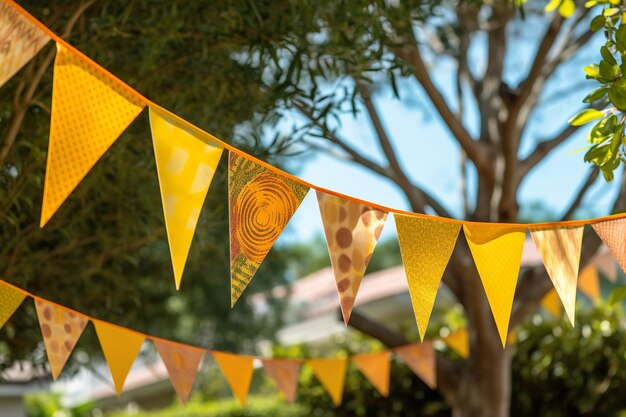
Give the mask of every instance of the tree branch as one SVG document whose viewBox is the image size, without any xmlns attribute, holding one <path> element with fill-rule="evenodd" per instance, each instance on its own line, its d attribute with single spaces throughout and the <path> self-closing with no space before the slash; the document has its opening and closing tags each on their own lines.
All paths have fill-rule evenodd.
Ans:
<svg viewBox="0 0 626 417">
<path fill-rule="evenodd" d="M 580 206 L 582 202 L 588 191 L 598 177 L 600 171 L 598 167 L 594 166 L 590 171 L 585 181 L 579 190 L 574 199 L 566 211 L 561 220 L 570 220 L 575 212 Z"/>
<path fill-rule="evenodd" d="M 520 164 L 520 176 L 523 177 L 547 156 L 548 152 L 549 153 L 568 139 L 579 129 L 579 126 L 574 126 L 568 124 L 562 131 L 552 138 L 539 142 L 535 148 Z"/>
</svg>

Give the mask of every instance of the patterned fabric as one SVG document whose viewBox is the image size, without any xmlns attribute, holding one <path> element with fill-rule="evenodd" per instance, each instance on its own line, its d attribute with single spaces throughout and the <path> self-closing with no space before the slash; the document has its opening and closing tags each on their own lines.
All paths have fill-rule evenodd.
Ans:
<svg viewBox="0 0 626 417">
<path fill-rule="evenodd" d="M 314 374 L 328 393 L 336 407 L 341 403 L 343 394 L 346 372 L 348 363 L 346 359 L 316 359 L 307 361 L 307 364 L 312 367 Z"/>
<path fill-rule="evenodd" d="M 432 341 L 428 341 L 423 343 L 407 345 L 393 350 L 417 376 L 432 389 L 436 389 L 437 384 L 436 373 L 436 358 L 433 346 Z"/>
<path fill-rule="evenodd" d="M 17 309 L 22 303 L 26 296 L 25 294 L 9 285 L 2 282 L 0 285 L 0 328 L 2 328 Z"/>
<path fill-rule="evenodd" d="M 251 357 L 219 352 L 212 352 L 213 357 L 218 364 L 233 393 L 237 398 L 242 406 L 245 406 L 246 401 L 253 373 L 253 358 Z"/>
<path fill-rule="evenodd" d="M 6 2 L 2 1 L 0 4 L 0 87 L 6 83 L 10 78 L 35 56 L 50 39 L 42 30 L 30 21 Z"/>
<path fill-rule="evenodd" d="M 286 177 L 280 175 L 234 153 L 229 154 L 229 200 L 230 234 L 231 286 L 231 306 L 235 304 L 251 280 L 267 254 L 308 192 L 309 188 Z"/>
<path fill-rule="evenodd" d="M 204 353 L 201 349 L 199 349 L 184 345 L 162 340 L 153 340 L 154 344 L 166 367 L 172 384 L 180 400 L 183 404 L 187 403 L 194 382 Z"/>
<path fill-rule="evenodd" d="M 351 313 L 361 281 L 381 233 L 387 217 L 387 213 L 364 205 L 317 191 L 317 198 L 332 265 L 345 324 L 349 322 Z"/>
<path fill-rule="evenodd" d="M 201 210 L 223 150 L 206 135 L 195 129 L 190 125 L 184 125 L 172 119 L 161 111 L 150 108 L 150 122 L 155 156 L 168 239 L 177 289 L 179 288 L 188 254 Z"/>
<path fill-rule="evenodd" d="M 357 355 L 352 357 L 352 361 L 366 378 L 367 378 L 383 397 L 387 397 L 389 395 L 390 373 L 391 356 L 390 352 L 382 352 L 380 353 L 373 353 Z"/>
<path fill-rule="evenodd" d="M 64 201 L 112 144 L 143 109 L 144 104 L 106 76 L 98 69 L 72 52 L 57 44 L 58 50 L 54 68 L 50 136 L 41 221 L 41 226 L 45 225 Z"/>
<path fill-rule="evenodd" d="M 397 215 L 394 215 L 401 254 L 407 278 L 408 286 L 421 340 L 423 341 L 441 279 L 456 243 L 461 226 L 457 223 L 433 220 L 414 216 Z"/>
<path fill-rule="evenodd" d="M 63 308 L 42 300 L 36 299 L 35 305 L 40 325 L 53 379 L 56 380 L 60 374 L 83 331 L 88 322 L 87 319 Z"/>
<path fill-rule="evenodd" d="M 624 238 L 626 235 L 626 219 L 618 219 L 591 224 L 594 230 L 602 240 L 609 250 L 624 272 L 626 272 L 626 239 Z"/>
<path fill-rule="evenodd" d="M 297 388 L 301 365 L 300 361 L 296 360 L 282 359 L 262 359 L 263 366 L 267 374 L 273 379 L 277 386 L 284 395 L 287 402 L 294 404 L 296 399 Z"/>
</svg>

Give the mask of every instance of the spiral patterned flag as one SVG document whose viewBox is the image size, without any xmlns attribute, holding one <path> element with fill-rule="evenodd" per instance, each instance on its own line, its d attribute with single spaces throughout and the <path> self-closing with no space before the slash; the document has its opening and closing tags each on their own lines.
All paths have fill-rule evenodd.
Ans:
<svg viewBox="0 0 626 417">
<path fill-rule="evenodd" d="M 256 163 L 231 152 L 229 156 L 229 200 L 230 234 L 231 286 L 231 307 L 235 304 L 251 280 L 267 254 L 308 192 L 309 188 L 301 184 L 267 169 Z"/>
</svg>

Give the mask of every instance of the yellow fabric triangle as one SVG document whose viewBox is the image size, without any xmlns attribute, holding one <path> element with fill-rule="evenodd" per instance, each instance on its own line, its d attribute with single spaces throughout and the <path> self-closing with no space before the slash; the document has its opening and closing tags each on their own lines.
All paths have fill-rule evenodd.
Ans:
<svg viewBox="0 0 626 417">
<path fill-rule="evenodd" d="M 36 299 L 35 304 L 36 310 L 40 325 L 53 379 L 56 380 L 60 374 L 83 331 L 88 322 L 88 319 L 64 308 L 40 299 Z"/>
<path fill-rule="evenodd" d="M 461 329 L 451 333 L 448 336 L 442 337 L 442 341 L 451 349 L 457 353 L 460 357 L 465 359 L 469 357 L 469 335 L 467 329 Z"/>
<path fill-rule="evenodd" d="M 561 314 L 561 303 L 558 295 L 555 289 L 553 288 L 541 299 L 541 306 L 545 309 L 555 317 L 559 317 Z"/>
<path fill-rule="evenodd" d="M 301 364 L 300 360 L 282 359 L 263 359 L 262 362 L 266 372 L 274 381 L 285 397 L 286 401 L 292 404 L 295 403 L 297 391 L 297 386 L 300 372 Z"/>
<path fill-rule="evenodd" d="M 622 270 L 626 272 L 626 241 L 624 237 L 626 234 L 626 219 L 622 218 L 622 219 L 611 220 L 592 224 L 594 230 L 605 244 L 622 269 Z M 613 276 L 612 273 L 609 277 Z"/>
<path fill-rule="evenodd" d="M 434 304 L 439 285 L 455 245 L 461 227 L 458 223 L 440 221 L 417 217 L 400 215 L 394 215 L 401 254 L 404 266 L 413 308 L 416 319 L 421 340 L 423 341 Z"/>
<path fill-rule="evenodd" d="M 0 46 L 0 53 L 2 57 L 0 61 L 0 87 L 6 83 L 10 78 L 35 56 L 50 39 L 43 30 L 29 20 L 5 1 L 0 2 L 0 23 L 2 44 Z"/>
<path fill-rule="evenodd" d="M 21 304 L 26 296 L 24 293 L 7 284 L 0 282 L 0 328 L 2 328 Z"/>
<path fill-rule="evenodd" d="M 98 69 L 72 52 L 57 44 L 58 49 L 54 69 L 50 134 L 42 211 L 40 224 L 43 227 L 80 182 L 112 144 L 143 109 L 145 105 Z"/>
<path fill-rule="evenodd" d="M 506 345 L 509 322 L 520 266 L 525 237 L 525 229 L 521 227 L 484 224 L 465 224 L 464 232 L 477 269 L 484 287 L 501 339 L 502 345 Z"/>
<path fill-rule="evenodd" d="M 202 207 L 223 150 L 206 134 L 190 125 L 186 125 L 173 119 L 160 110 L 150 108 L 150 122 L 157 169 L 167 232 L 177 290 L 179 288 L 188 254 Z"/>
<path fill-rule="evenodd" d="M 345 324 L 348 324 L 354 303 L 363 277 L 370 259 L 381 233 L 388 213 L 355 202 L 317 191 L 317 198 L 334 274 L 342 312 Z"/>
<path fill-rule="evenodd" d="M 599 278 L 597 270 L 593 265 L 589 265 L 580 272 L 578 279 L 578 288 L 593 301 L 597 301 L 601 298 Z"/>
<path fill-rule="evenodd" d="M 316 377 L 328 393 L 336 407 L 341 403 L 343 394 L 347 364 L 347 359 L 314 359 L 307 361 L 307 364 L 311 366 Z"/>
<path fill-rule="evenodd" d="M 383 397 L 387 397 L 389 395 L 390 373 L 390 360 L 391 356 L 390 352 L 382 352 L 380 353 L 361 354 L 352 357 L 351 360 Z"/>
<path fill-rule="evenodd" d="M 281 175 L 230 151 L 229 158 L 229 173 L 228 177 L 229 197 L 230 245 L 231 283 L 231 307 L 235 304 L 251 280 L 267 254 L 297 209 L 309 190 L 309 188 L 291 179 Z"/>
<path fill-rule="evenodd" d="M 574 326 L 577 281 L 583 234 L 583 227 L 564 227 L 552 229 L 531 229 L 531 234 L 541 256 L 549 276 L 562 302 L 570 322 Z"/>
<path fill-rule="evenodd" d="M 394 349 L 394 351 L 417 376 L 432 389 L 435 389 L 437 385 L 436 372 L 436 357 L 432 341 L 426 341 L 426 342 L 407 345 Z"/>
<path fill-rule="evenodd" d="M 251 357 L 219 352 L 211 352 L 214 358 L 218 364 L 234 395 L 240 402 L 241 406 L 245 406 L 248 393 L 253 373 L 253 358 Z"/>
<path fill-rule="evenodd" d="M 144 336 L 140 334 L 118 326 L 97 320 L 93 320 L 94 326 L 113 379 L 118 397 L 121 394 L 125 381 L 134 361 L 140 350 L 144 340 Z"/>
<path fill-rule="evenodd" d="M 203 350 L 196 348 L 163 340 L 158 339 L 153 341 L 167 369 L 172 384 L 180 400 L 183 404 L 187 403 L 194 382 L 202 359 L 204 354 Z"/>
</svg>

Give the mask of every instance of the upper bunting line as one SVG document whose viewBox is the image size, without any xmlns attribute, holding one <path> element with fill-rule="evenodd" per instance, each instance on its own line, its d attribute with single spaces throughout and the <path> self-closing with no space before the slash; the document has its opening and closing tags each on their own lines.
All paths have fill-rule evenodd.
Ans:
<svg viewBox="0 0 626 417">
<path fill-rule="evenodd" d="M 4 0 L 26 18 L 46 33 L 49 37 L 98 69 L 107 77 L 147 106 L 160 110 L 176 121 L 189 125 L 203 134 L 208 136 L 219 145 L 233 153 L 250 160 L 274 172 L 315 190 L 380 210 L 397 214 L 460 224 L 485 224 L 493 226 L 522 228 L 526 227 L 537 228 L 579 226 L 605 221 L 626 218 L 626 213 L 620 213 L 589 219 L 572 220 L 534 223 L 513 223 L 489 222 L 462 220 L 452 218 L 436 216 L 397 209 L 362 199 L 316 185 L 309 182 L 265 162 L 243 151 L 205 131 L 147 98 L 143 95 L 97 63 L 51 30 L 13 0 Z"/>
</svg>

